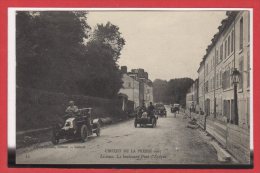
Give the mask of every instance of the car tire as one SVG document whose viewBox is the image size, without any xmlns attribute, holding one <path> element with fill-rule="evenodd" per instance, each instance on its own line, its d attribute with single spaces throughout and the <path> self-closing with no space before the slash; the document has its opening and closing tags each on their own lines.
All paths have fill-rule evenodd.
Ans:
<svg viewBox="0 0 260 173">
<path fill-rule="evenodd" d="M 59 143 L 59 139 L 57 137 L 53 135 L 51 141 L 53 144 L 53 145 L 57 145 Z"/>
<path fill-rule="evenodd" d="M 97 124 L 96 135 L 99 136 L 100 136 L 101 132 L 100 124 Z"/>
<path fill-rule="evenodd" d="M 81 131 L 80 136 L 82 142 L 83 142 L 87 141 L 88 135 L 88 130 L 86 125 L 82 125 L 81 127 Z"/>
<path fill-rule="evenodd" d="M 153 129 L 156 125 L 156 121 L 154 117 L 152 120 L 152 127 Z"/>
<path fill-rule="evenodd" d="M 134 127 L 137 128 L 137 122 L 135 120 L 134 125 Z"/>
</svg>

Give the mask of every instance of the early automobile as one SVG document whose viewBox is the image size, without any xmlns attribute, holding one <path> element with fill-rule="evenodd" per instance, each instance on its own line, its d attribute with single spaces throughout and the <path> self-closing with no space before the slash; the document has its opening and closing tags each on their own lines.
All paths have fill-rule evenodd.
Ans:
<svg viewBox="0 0 260 173">
<path fill-rule="evenodd" d="M 180 108 L 180 104 L 173 104 L 171 107 L 171 111 L 172 113 L 177 112 L 179 112 Z"/>
<path fill-rule="evenodd" d="M 167 116 L 167 112 L 165 106 L 162 104 L 156 104 L 155 107 L 155 114 L 157 114 L 157 115 L 166 117 Z"/>
<path fill-rule="evenodd" d="M 145 110 L 141 109 L 136 115 L 134 122 L 134 126 L 137 127 L 138 127 L 138 123 L 139 125 L 139 127 L 143 127 L 149 125 L 153 128 L 157 125 L 157 121 L 158 117 L 153 113 L 155 112 L 151 112 L 149 113 Z"/>
<path fill-rule="evenodd" d="M 63 125 L 55 124 L 53 128 L 52 135 L 52 142 L 54 145 L 58 144 L 60 139 L 66 139 L 68 140 L 73 139 L 77 139 L 82 141 L 83 142 L 87 141 L 88 137 L 94 134 L 95 134 L 100 137 L 100 128 L 99 119 L 94 119 L 92 120 L 91 114 L 92 108 L 82 108 L 84 109 L 79 109 L 77 113 L 73 114 L 68 114 L 64 116 L 65 118 L 65 122 Z"/>
</svg>

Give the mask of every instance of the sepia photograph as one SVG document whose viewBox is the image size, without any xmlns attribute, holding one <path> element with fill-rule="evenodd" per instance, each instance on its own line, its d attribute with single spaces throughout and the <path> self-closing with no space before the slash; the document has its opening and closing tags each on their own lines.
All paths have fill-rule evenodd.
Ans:
<svg viewBox="0 0 260 173">
<path fill-rule="evenodd" d="M 44 167 L 143 168 L 253 168 L 253 81 L 252 72 L 253 62 L 252 9 L 238 9 L 232 8 L 216 9 L 204 8 L 176 9 L 172 8 L 158 9 L 143 8 L 139 9 L 117 9 L 101 8 L 97 9 L 57 8 L 9 8 L 8 22 L 8 64 L 9 68 L 8 85 L 9 104 L 8 109 L 8 131 L 9 167 Z"/>
</svg>

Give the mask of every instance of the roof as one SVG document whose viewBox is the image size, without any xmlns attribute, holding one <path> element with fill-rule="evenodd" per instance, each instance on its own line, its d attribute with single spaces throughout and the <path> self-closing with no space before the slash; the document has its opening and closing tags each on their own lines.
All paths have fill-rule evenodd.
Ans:
<svg viewBox="0 0 260 173">
<path fill-rule="evenodd" d="M 211 40 L 211 44 L 207 46 L 206 53 L 203 57 L 202 62 L 201 60 L 200 65 L 197 71 L 198 73 L 200 70 L 201 66 L 203 66 L 207 57 L 212 49 L 215 45 L 219 39 L 221 35 L 232 23 L 239 12 L 240 11 L 228 11 L 226 12 L 227 18 L 226 18 L 221 21 L 221 25 L 218 28 L 219 31 L 215 34 L 214 35 L 212 39 Z"/>
</svg>

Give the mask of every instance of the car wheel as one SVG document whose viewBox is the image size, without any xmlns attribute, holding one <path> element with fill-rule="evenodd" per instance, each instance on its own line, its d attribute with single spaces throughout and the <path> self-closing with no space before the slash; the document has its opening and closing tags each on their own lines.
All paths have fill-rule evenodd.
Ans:
<svg viewBox="0 0 260 173">
<path fill-rule="evenodd" d="M 53 145 L 57 145 L 59 143 L 59 139 L 55 136 L 52 136 L 51 143 L 52 141 Z"/>
<path fill-rule="evenodd" d="M 156 122 L 154 118 L 152 120 L 152 128 L 154 128 L 156 126 Z"/>
<path fill-rule="evenodd" d="M 96 134 L 98 136 L 100 136 L 101 132 L 101 129 L 99 124 L 97 125 Z"/>
<path fill-rule="evenodd" d="M 135 120 L 134 125 L 134 127 L 137 128 L 137 122 Z"/>
<path fill-rule="evenodd" d="M 84 142 L 86 141 L 88 137 L 88 133 L 87 126 L 86 125 L 82 125 L 81 130 L 81 135 L 80 133 L 81 141 Z"/>
<path fill-rule="evenodd" d="M 52 132 L 51 142 L 55 145 L 59 143 L 59 139 L 57 134 L 57 130 L 55 129 L 53 129 Z"/>
</svg>

